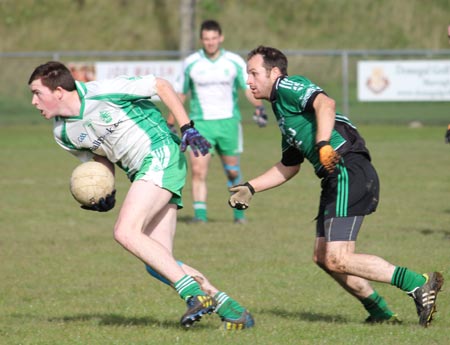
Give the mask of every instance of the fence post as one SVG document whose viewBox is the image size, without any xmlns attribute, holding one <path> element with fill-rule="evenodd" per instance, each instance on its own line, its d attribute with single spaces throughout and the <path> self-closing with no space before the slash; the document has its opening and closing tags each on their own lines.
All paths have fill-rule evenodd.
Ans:
<svg viewBox="0 0 450 345">
<path fill-rule="evenodd" d="M 342 62 L 342 103 L 343 111 L 344 115 L 349 116 L 349 89 L 348 62 L 348 52 L 344 50 L 344 51 L 341 52 Z"/>
</svg>

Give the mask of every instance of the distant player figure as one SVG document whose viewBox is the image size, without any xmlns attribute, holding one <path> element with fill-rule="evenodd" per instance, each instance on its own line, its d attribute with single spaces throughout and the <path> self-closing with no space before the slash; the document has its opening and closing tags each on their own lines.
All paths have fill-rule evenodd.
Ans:
<svg viewBox="0 0 450 345">
<path fill-rule="evenodd" d="M 239 89 L 245 90 L 246 99 L 255 107 L 254 120 L 261 128 L 267 125 L 267 117 L 262 101 L 254 99 L 246 83 L 247 74 L 245 61 L 238 55 L 221 48 L 224 38 L 221 27 L 217 21 L 207 20 L 200 25 L 200 37 L 202 48 L 189 56 L 184 60 L 183 71 L 179 85 L 180 96 L 183 102 L 190 93 L 190 107 L 189 116 L 199 130 L 213 146 L 209 155 L 196 157 L 190 152 L 189 156 L 192 175 L 191 179 L 194 214 L 193 222 L 204 223 L 208 221 L 207 204 L 207 177 L 212 154 L 218 153 L 227 179 L 228 187 L 241 182 L 241 173 L 240 156 L 243 150 L 243 134 L 241 126 L 241 115 L 238 104 L 238 93 Z M 233 210 L 234 222 L 238 224 L 245 222 L 244 212 L 240 210 Z"/>
</svg>

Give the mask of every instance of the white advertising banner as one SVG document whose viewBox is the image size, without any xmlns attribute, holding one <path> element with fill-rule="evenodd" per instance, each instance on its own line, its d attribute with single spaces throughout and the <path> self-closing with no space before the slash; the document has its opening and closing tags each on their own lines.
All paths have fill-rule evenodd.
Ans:
<svg viewBox="0 0 450 345">
<path fill-rule="evenodd" d="M 359 61 L 357 67 L 358 85 L 358 100 L 363 101 L 450 101 L 450 60 L 412 60 L 402 61 Z"/>
<path fill-rule="evenodd" d="M 136 76 L 140 76 L 150 74 L 166 79 L 175 87 L 176 82 L 182 72 L 182 61 L 122 61 L 120 62 L 95 62 L 95 74 L 96 80 L 101 80 L 110 79 L 121 75 Z M 153 100 L 159 100 L 155 96 Z"/>
</svg>

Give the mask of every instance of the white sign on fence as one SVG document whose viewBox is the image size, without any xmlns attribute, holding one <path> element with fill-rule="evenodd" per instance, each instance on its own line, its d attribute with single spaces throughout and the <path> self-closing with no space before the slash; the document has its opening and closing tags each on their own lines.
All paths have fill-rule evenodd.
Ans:
<svg viewBox="0 0 450 345">
<path fill-rule="evenodd" d="M 175 87 L 176 82 L 182 72 L 182 61 L 123 61 L 121 62 L 95 62 L 95 70 L 96 80 L 101 80 L 110 79 L 121 75 L 134 76 L 141 76 L 151 74 L 166 79 Z M 153 100 L 158 100 L 158 97 L 152 97 Z"/>
<path fill-rule="evenodd" d="M 357 69 L 358 77 L 358 99 L 361 101 L 450 101 L 450 60 L 405 60 L 400 61 L 359 61 Z"/>
</svg>

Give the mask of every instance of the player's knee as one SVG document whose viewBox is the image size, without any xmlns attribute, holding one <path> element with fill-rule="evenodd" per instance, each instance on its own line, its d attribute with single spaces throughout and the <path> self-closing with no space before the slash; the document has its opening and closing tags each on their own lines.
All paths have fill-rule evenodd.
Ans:
<svg viewBox="0 0 450 345">
<path fill-rule="evenodd" d="M 224 170 L 228 180 L 228 185 L 231 186 L 235 185 L 239 183 L 240 183 L 241 179 L 240 165 L 233 165 L 235 166 L 229 165 L 225 165 L 224 168 Z"/>
<path fill-rule="evenodd" d="M 132 240 L 130 232 L 126 230 L 126 228 L 122 226 L 118 225 L 116 225 L 114 229 L 113 235 L 115 240 L 125 248 L 129 250 L 132 246 Z"/>
<path fill-rule="evenodd" d="M 326 255 L 324 262 L 325 269 L 331 272 L 340 273 L 346 273 L 347 271 L 347 266 L 346 262 L 342 256 L 338 256 L 333 254 L 328 254 L 330 255 Z"/>
<path fill-rule="evenodd" d="M 236 181 L 239 177 L 240 176 L 239 171 L 233 170 L 228 170 L 227 168 L 226 173 L 227 177 L 229 181 Z"/>
<path fill-rule="evenodd" d="M 312 259 L 315 264 L 319 266 L 323 266 L 323 260 L 321 260 L 321 258 L 316 254 L 314 254 Z"/>
<path fill-rule="evenodd" d="M 323 256 L 320 256 L 316 254 L 314 254 L 312 259 L 315 264 L 323 270 L 326 271 L 328 271 L 325 265 L 323 258 Z"/>
<path fill-rule="evenodd" d="M 207 170 L 205 169 L 192 169 L 191 173 L 192 175 L 192 179 L 198 181 L 205 181 L 207 176 Z"/>
</svg>

